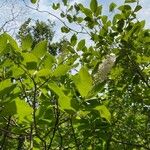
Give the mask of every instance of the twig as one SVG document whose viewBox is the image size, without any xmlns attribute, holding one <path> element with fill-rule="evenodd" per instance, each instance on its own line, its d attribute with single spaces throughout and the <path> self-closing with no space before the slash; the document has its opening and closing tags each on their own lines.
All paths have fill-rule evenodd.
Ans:
<svg viewBox="0 0 150 150">
<path fill-rule="evenodd" d="M 73 127 L 72 119 L 70 117 L 70 123 L 73 135 L 75 143 L 77 150 L 79 150 L 79 147 L 78 142 L 76 137 L 74 128 Z"/>
<path fill-rule="evenodd" d="M 34 8 L 26 4 L 28 3 L 24 2 L 26 1 L 24 0 L 23 1 L 26 7 L 39 12 L 42 13 L 46 13 L 52 16 L 57 19 L 67 28 L 71 31 L 72 31 L 76 33 L 87 34 L 87 32 L 83 32 L 82 30 L 80 31 L 78 31 L 70 27 L 61 19 L 56 15 L 48 11 L 44 10 L 39 10 L 38 8 Z"/>
<path fill-rule="evenodd" d="M 7 136 L 9 132 L 5 132 L 4 135 L 1 146 L 1 150 L 4 150 L 6 139 Z M 9 116 L 6 128 L 5 130 L 8 131 L 10 124 L 11 120 L 11 116 Z"/>
<path fill-rule="evenodd" d="M 55 136 L 56 130 L 57 132 L 57 128 L 59 121 L 59 113 L 58 102 L 56 100 L 56 118 L 55 125 L 54 125 L 52 137 L 51 136 L 50 142 L 48 146 L 47 150 L 50 150 L 52 145 L 53 140 Z"/>
</svg>

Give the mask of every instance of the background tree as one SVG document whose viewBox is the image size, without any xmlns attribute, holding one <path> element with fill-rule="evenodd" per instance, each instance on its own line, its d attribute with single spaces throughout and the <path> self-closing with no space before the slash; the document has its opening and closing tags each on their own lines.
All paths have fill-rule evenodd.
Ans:
<svg viewBox="0 0 150 150">
<path fill-rule="evenodd" d="M 56 55 L 57 54 L 62 50 L 63 44 L 64 44 L 68 41 L 67 40 L 66 38 L 62 38 L 59 42 L 56 42 L 56 43 L 52 41 L 54 36 L 54 33 L 53 28 L 55 24 L 56 23 L 53 23 L 49 20 L 46 21 L 48 22 L 38 21 L 40 20 L 35 21 L 35 24 L 30 18 L 22 24 L 17 35 L 17 38 L 21 43 L 22 39 L 28 38 L 26 37 L 30 38 L 33 42 L 31 47 L 33 48 L 36 44 L 40 42 L 40 41 L 47 40 L 47 46 L 49 51 L 52 55 Z"/>
</svg>

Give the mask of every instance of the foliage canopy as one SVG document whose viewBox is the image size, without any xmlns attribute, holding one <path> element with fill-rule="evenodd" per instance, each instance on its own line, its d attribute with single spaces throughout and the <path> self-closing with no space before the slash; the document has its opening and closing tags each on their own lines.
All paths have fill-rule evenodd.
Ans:
<svg viewBox="0 0 150 150">
<path fill-rule="evenodd" d="M 109 10 L 114 17 L 110 18 L 102 13 L 103 6 L 99 4 L 96 0 L 91 0 L 89 7 L 85 7 L 81 3 L 70 6 L 67 0 L 62 0 L 64 4 L 53 4 L 54 11 L 61 10 L 61 6 L 65 7 L 67 13 L 61 12 L 62 19 L 66 18 L 69 23 L 65 23 L 61 30 L 62 32 L 67 33 L 73 32 L 69 42 L 65 45 L 63 52 L 56 56 L 49 53 L 46 40 L 40 41 L 33 46 L 30 42 L 30 38 L 28 35 L 22 39 L 22 43 L 20 47 L 15 40 L 6 33 L 0 34 L 0 132 L 1 149 L 33 149 L 54 150 L 59 149 L 82 150 L 117 149 L 122 150 L 131 149 L 139 149 L 141 150 L 150 149 L 150 67 L 150 30 L 144 28 L 145 22 L 137 20 L 136 14 L 141 8 L 138 1 L 134 0 L 126 0 L 124 4 L 118 7 L 115 3 L 110 3 Z M 91 42 L 89 47 L 87 41 L 79 38 L 79 34 L 83 34 L 90 37 Z M 74 30 L 67 25 L 70 23 L 81 26 L 81 31 Z M 32 3 L 36 3 L 36 0 L 31 0 Z M 117 13 L 113 12 L 117 9 Z"/>
</svg>

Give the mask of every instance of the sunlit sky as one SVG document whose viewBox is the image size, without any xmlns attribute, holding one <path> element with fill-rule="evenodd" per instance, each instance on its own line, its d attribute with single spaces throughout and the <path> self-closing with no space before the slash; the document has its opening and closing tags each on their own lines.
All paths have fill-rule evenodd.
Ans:
<svg viewBox="0 0 150 150">
<path fill-rule="evenodd" d="M 11 22 L 9 23 L 5 26 L 5 30 L 6 30 L 12 34 L 13 34 L 13 29 L 15 29 L 14 32 L 16 32 L 18 27 L 29 17 L 35 20 L 39 19 L 40 20 L 46 21 L 48 19 L 55 21 L 56 25 L 55 27 L 56 33 L 55 37 L 59 37 L 60 33 L 61 34 L 60 30 L 60 26 L 62 26 L 62 24 L 55 18 L 45 13 L 38 13 L 38 12 L 25 7 L 23 0 L 0 0 L 0 19 L 1 17 L 0 24 L 0 29 L 4 24 L 5 22 L 9 20 L 14 16 L 16 17 L 15 20 L 15 22 Z M 138 19 L 141 20 L 146 20 L 146 28 L 150 28 L 150 0 L 139 0 L 141 5 L 143 8 L 138 14 Z M 53 2 L 56 3 L 62 1 L 60 0 L 40 0 L 39 5 L 39 9 L 41 10 L 45 10 L 54 13 L 54 14 L 59 16 L 59 12 L 55 12 L 51 7 Z M 99 4 L 103 5 L 103 10 L 104 14 L 108 14 L 109 4 L 112 2 L 116 3 L 118 5 L 123 4 L 124 0 L 98 0 Z M 70 0 L 70 1 L 72 4 L 76 2 L 77 3 L 81 3 L 86 6 L 88 7 L 90 2 L 90 0 Z M 35 5 L 31 4 L 30 0 L 25 0 L 26 4 L 32 7 L 35 7 Z"/>
</svg>

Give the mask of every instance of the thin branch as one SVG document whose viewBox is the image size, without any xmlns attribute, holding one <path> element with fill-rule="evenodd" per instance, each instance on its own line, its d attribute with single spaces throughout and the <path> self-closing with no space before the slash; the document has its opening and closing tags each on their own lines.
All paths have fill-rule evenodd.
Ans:
<svg viewBox="0 0 150 150">
<path fill-rule="evenodd" d="M 79 150 L 79 146 L 78 143 L 75 132 L 72 121 L 71 117 L 70 119 L 70 123 L 73 135 L 75 143 L 77 150 Z"/>
<path fill-rule="evenodd" d="M 7 136 L 9 132 L 5 132 L 4 135 L 1 146 L 1 150 L 4 150 L 5 145 Z M 11 118 L 11 116 L 9 116 L 8 121 L 6 127 L 6 129 L 4 130 L 8 131 L 10 126 Z"/>
<path fill-rule="evenodd" d="M 26 0 L 23 0 L 24 3 L 26 7 L 39 12 L 42 13 L 46 13 L 52 16 L 58 20 L 67 28 L 71 31 L 75 32 L 76 33 L 87 34 L 87 32 L 83 32 L 82 30 L 80 31 L 78 31 L 70 27 L 61 19 L 56 15 L 48 11 L 44 10 L 39 10 L 38 8 L 34 8 L 28 5 L 25 1 Z"/>
<path fill-rule="evenodd" d="M 56 112 L 56 118 L 55 125 L 54 125 L 52 137 L 51 136 L 50 143 L 49 142 L 48 146 L 47 150 L 50 150 L 52 145 L 52 143 L 56 133 L 59 121 L 59 116 L 60 112 L 59 114 L 58 102 L 56 100 L 56 110 L 55 108 Z"/>
</svg>

